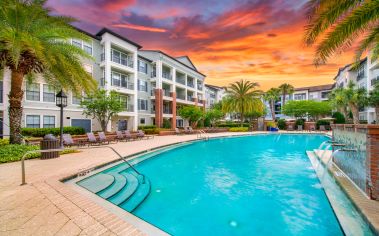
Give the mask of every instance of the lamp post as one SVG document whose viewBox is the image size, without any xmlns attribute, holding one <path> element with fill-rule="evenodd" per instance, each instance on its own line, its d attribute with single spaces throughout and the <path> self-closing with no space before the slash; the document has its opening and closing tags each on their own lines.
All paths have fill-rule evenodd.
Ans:
<svg viewBox="0 0 379 236">
<path fill-rule="evenodd" d="M 62 89 L 60 92 L 56 94 L 56 106 L 59 107 L 60 107 L 60 147 L 63 148 L 63 108 L 67 106 L 67 97 L 65 93 L 64 93 Z"/>
</svg>

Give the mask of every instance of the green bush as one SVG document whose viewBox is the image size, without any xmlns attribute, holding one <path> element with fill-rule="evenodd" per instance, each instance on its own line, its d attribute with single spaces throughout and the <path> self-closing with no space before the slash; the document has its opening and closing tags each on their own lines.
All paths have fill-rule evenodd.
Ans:
<svg viewBox="0 0 379 236">
<path fill-rule="evenodd" d="M 336 113 L 333 113 L 332 117 L 335 118 L 334 123 L 337 124 L 345 124 L 346 122 L 346 120 L 343 114 L 339 112 L 334 112 Z"/>
<path fill-rule="evenodd" d="M 156 125 L 142 125 L 138 126 L 138 129 L 141 130 L 152 129 L 156 129 L 157 128 Z"/>
<path fill-rule="evenodd" d="M 302 125 L 304 129 L 305 120 L 303 119 L 297 119 L 295 122 L 295 127 L 299 127 L 297 126 Z"/>
<path fill-rule="evenodd" d="M 281 130 L 286 130 L 286 123 L 285 119 L 279 119 L 277 123 L 278 128 Z"/>
<path fill-rule="evenodd" d="M 266 126 L 269 127 L 276 128 L 277 127 L 276 122 L 272 121 L 268 121 L 267 123 L 266 121 Z"/>
<path fill-rule="evenodd" d="M 163 119 L 163 121 L 162 128 L 169 129 L 171 128 L 171 124 L 169 120 L 167 119 Z"/>
<path fill-rule="evenodd" d="M 233 128 L 229 128 L 229 132 L 248 132 L 248 129 L 250 128 L 246 127 L 231 127 Z"/>
<path fill-rule="evenodd" d="M 5 138 L 1 139 L 0 140 L 0 146 L 8 145 L 9 143 L 9 139 Z"/>
<path fill-rule="evenodd" d="M 39 146 L 33 145 L 28 145 L 8 144 L 10 145 L 5 145 L 0 148 L 0 163 L 12 162 L 16 161 L 20 161 L 22 157 L 27 151 L 38 150 L 40 149 Z M 40 153 L 35 153 L 27 156 L 27 159 L 30 159 L 40 157 Z"/>
<path fill-rule="evenodd" d="M 223 128 L 225 127 L 226 128 L 238 127 L 241 127 L 241 124 L 240 123 L 236 123 L 229 122 L 225 123 L 220 123 L 215 126 Z M 250 127 L 250 124 L 248 123 L 244 123 L 243 122 L 242 127 Z"/>
<path fill-rule="evenodd" d="M 144 133 L 147 134 L 159 134 L 159 129 L 157 128 L 151 128 L 149 129 L 143 129 Z"/>
<path fill-rule="evenodd" d="M 60 128 L 22 128 L 22 132 L 21 130 L 23 136 L 36 137 L 43 137 L 47 134 L 52 134 L 56 136 L 59 135 L 60 131 Z M 67 133 L 73 135 L 80 135 L 85 134 L 85 132 L 84 128 L 80 127 L 64 127 L 63 129 L 63 133 Z"/>
<path fill-rule="evenodd" d="M 316 123 L 316 128 L 319 129 L 321 125 L 324 125 L 327 130 L 331 129 L 330 128 L 330 121 L 324 120 L 318 120 Z"/>
</svg>

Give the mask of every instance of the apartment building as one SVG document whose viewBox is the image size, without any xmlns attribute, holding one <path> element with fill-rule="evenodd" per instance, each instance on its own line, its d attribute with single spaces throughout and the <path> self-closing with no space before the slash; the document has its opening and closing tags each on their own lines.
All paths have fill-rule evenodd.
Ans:
<svg viewBox="0 0 379 236">
<path fill-rule="evenodd" d="M 205 91 L 206 109 L 210 109 L 214 106 L 213 105 L 221 101 L 226 95 L 226 89 L 223 87 L 216 86 L 207 84 L 205 86 Z"/>
<path fill-rule="evenodd" d="M 81 48 L 93 57 L 95 61 L 89 60 L 83 60 L 83 67 L 99 82 L 99 87 L 109 91 L 113 90 L 120 94 L 120 100 L 124 106 L 124 110 L 112 118 L 107 127 L 107 131 L 124 130 L 136 130 L 139 125 L 148 125 L 155 124 L 162 128 L 164 118 L 168 120 L 172 127 L 189 125 L 188 123 L 176 114 L 179 107 L 183 105 L 196 105 L 205 108 L 204 81 L 206 76 L 199 72 L 187 56 L 175 58 L 160 51 L 141 50 L 142 46 L 108 29 L 104 28 L 94 35 L 78 29 L 92 38 L 90 43 L 75 39 L 71 39 L 72 44 Z M 59 127 L 59 109 L 55 104 L 56 89 L 48 85 L 40 76 L 31 84 L 25 82 L 25 89 L 23 107 L 24 107 L 22 127 L 40 128 L 45 127 Z M 64 126 L 79 126 L 84 128 L 87 132 L 101 130 L 100 125 L 97 121 L 83 115 L 83 110 L 80 106 L 81 100 L 86 98 L 85 93 L 80 96 L 68 92 L 68 105 L 64 110 Z M 0 134 L 9 135 L 9 121 L 7 109 L 8 103 L 8 94 L 10 90 L 10 71 L 6 70 L 0 84 L 0 120 L 2 124 L 0 128 Z"/>
<path fill-rule="evenodd" d="M 368 92 L 372 90 L 374 86 L 379 80 L 379 66 L 378 61 L 371 61 L 371 57 L 369 56 L 360 61 L 358 67 L 353 68 L 352 64 L 347 65 L 342 68 L 340 68 L 337 74 L 334 79 L 336 84 L 336 88 L 346 88 L 351 80 L 358 88 L 364 88 Z M 375 109 L 371 107 L 361 108 L 359 115 L 359 119 L 362 121 L 366 121 L 370 124 L 375 121 Z"/>
</svg>

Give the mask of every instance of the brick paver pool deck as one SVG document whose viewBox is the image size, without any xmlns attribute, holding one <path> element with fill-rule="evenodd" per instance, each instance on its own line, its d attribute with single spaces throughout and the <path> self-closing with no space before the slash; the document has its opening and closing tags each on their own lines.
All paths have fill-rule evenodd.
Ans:
<svg viewBox="0 0 379 236">
<path fill-rule="evenodd" d="M 146 235 L 146 232 L 136 227 L 77 191 L 71 186 L 63 183 L 59 180 L 83 171 L 119 159 L 110 149 L 104 148 L 87 149 L 77 153 L 64 155 L 56 159 L 45 160 L 35 159 L 26 161 L 26 179 L 27 185 L 21 186 L 21 167 L 20 162 L 9 163 L 0 165 L 0 235 L 127 235 Z M 195 140 L 198 135 L 185 135 L 181 136 L 158 136 L 153 139 L 130 142 L 121 142 L 110 145 L 123 155 L 129 155 L 150 149 L 183 141 Z M 209 137 L 213 137 L 248 134 L 252 133 L 220 133 L 216 134 L 209 134 Z"/>
</svg>

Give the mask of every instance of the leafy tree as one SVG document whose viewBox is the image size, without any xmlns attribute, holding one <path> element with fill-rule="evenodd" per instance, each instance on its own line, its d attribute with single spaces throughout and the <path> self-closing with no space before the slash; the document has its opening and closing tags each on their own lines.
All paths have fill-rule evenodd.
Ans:
<svg viewBox="0 0 379 236">
<path fill-rule="evenodd" d="M 259 86 L 258 83 L 247 81 L 241 80 L 230 84 L 226 89 L 227 96 L 224 99 L 222 103 L 222 109 L 224 113 L 234 112 L 239 113 L 241 122 L 241 127 L 244 121 L 246 113 L 256 111 L 256 110 L 260 111 L 264 111 L 264 106 L 260 98 L 262 93 L 260 90 L 254 89 Z"/>
<path fill-rule="evenodd" d="M 373 87 L 375 88 L 369 93 L 369 104 L 375 108 L 376 118 L 376 124 L 379 124 L 379 84 L 377 84 Z"/>
<path fill-rule="evenodd" d="M 347 88 L 343 90 L 344 95 L 347 101 L 347 103 L 352 113 L 353 117 L 353 123 L 355 124 L 359 124 L 359 109 L 360 107 L 364 107 L 367 103 L 367 93 L 365 89 L 363 88 L 356 88 L 355 84 L 354 83 L 350 81 Z"/>
<path fill-rule="evenodd" d="M 348 111 L 347 106 L 348 102 L 344 92 L 344 89 L 342 88 L 337 88 L 330 93 L 329 98 L 332 106 L 346 118 L 348 117 Z"/>
<path fill-rule="evenodd" d="M 190 120 L 189 121 L 191 126 L 194 128 L 196 127 L 198 122 L 204 117 L 204 113 L 202 109 L 197 106 L 184 106 L 179 109 L 179 114 L 182 118 Z"/>
<path fill-rule="evenodd" d="M 108 124 L 112 116 L 116 115 L 120 112 L 124 110 L 125 108 L 124 104 L 120 100 L 120 98 L 118 93 L 114 91 L 110 91 L 109 95 L 104 89 L 95 92 L 91 94 L 85 99 L 81 103 L 81 105 L 84 109 L 83 114 L 94 119 L 97 119 L 99 122 L 103 131 L 105 132 Z"/>
<path fill-rule="evenodd" d="M 272 118 L 274 120 L 276 119 L 275 112 L 275 103 L 280 97 L 281 90 L 278 88 L 270 88 L 263 96 L 264 100 L 265 100 L 270 103 L 269 104 Z"/>
<path fill-rule="evenodd" d="M 344 124 L 346 123 L 346 119 L 344 115 L 342 113 L 338 112 L 334 112 L 332 116 L 335 120 L 334 121 L 335 124 Z"/>
<path fill-rule="evenodd" d="M 283 108 L 283 113 L 286 115 L 292 116 L 299 119 L 308 117 L 314 119 L 312 120 L 316 120 L 321 116 L 326 115 L 330 115 L 332 110 L 332 108 L 329 102 L 319 102 L 311 100 L 301 100 L 299 101 L 289 101 Z"/>
<path fill-rule="evenodd" d="M 23 85 L 24 77 L 28 78 L 31 83 L 37 74 L 42 75 L 47 83 L 57 87 L 78 92 L 84 89 L 87 92 L 96 88 L 96 82 L 84 69 L 80 61 L 81 58 L 92 58 L 82 50 L 70 44 L 69 39 L 75 38 L 88 41 L 89 37 L 78 31 L 69 24 L 75 21 L 75 18 L 59 16 L 52 14 L 51 9 L 43 7 L 46 1 L 42 0 L 1 0 L 0 23 L 0 63 L 2 69 L 7 68 L 11 71 L 11 89 L 9 95 L 9 108 L 10 130 L 11 135 L 10 142 L 19 144 L 23 141 L 21 137 L 22 101 L 24 92 Z"/>
<path fill-rule="evenodd" d="M 290 95 L 294 93 L 294 87 L 290 84 L 286 83 L 279 85 L 279 88 L 281 92 L 281 94 L 283 98 L 282 105 L 281 107 L 285 106 L 286 100 L 286 95 Z"/>
<path fill-rule="evenodd" d="M 365 0 L 308 0 L 308 23 L 306 27 L 305 37 L 305 41 L 307 45 L 311 46 L 318 42 L 318 38 L 322 38 L 321 42 L 317 45 L 315 63 L 320 64 L 325 63 L 329 57 L 349 47 L 358 39 L 363 38 L 356 53 L 356 60 L 359 60 L 363 52 L 369 48 L 373 48 L 373 60 L 377 59 L 379 54 L 379 25 L 377 20 L 379 16 L 379 1 Z M 363 35 L 365 37 L 359 37 Z"/>
<path fill-rule="evenodd" d="M 210 121 L 209 122 L 213 128 L 216 122 L 224 117 L 224 113 L 220 110 L 216 109 L 210 109 L 212 110 L 208 110 L 205 114 L 205 119 Z"/>
</svg>

